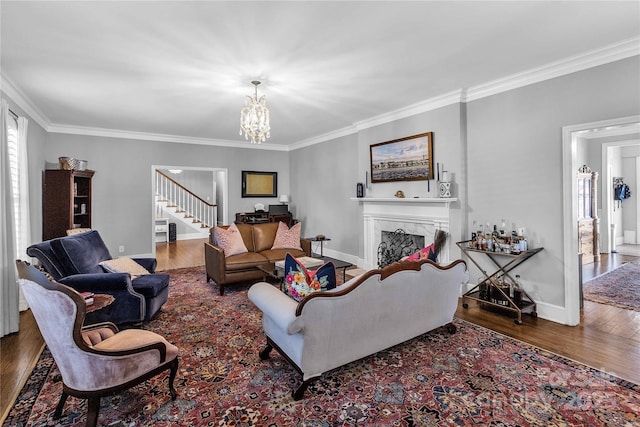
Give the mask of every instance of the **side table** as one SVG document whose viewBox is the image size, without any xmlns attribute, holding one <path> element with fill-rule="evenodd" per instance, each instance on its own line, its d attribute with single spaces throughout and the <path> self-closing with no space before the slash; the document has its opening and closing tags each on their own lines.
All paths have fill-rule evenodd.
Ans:
<svg viewBox="0 0 640 427">
<path fill-rule="evenodd" d="M 505 277 L 515 283 L 509 272 L 541 251 L 542 247 L 516 253 L 491 252 L 470 247 L 470 240 L 455 243 L 462 251 L 478 268 L 482 272 L 484 279 L 463 295 L 463 308 L 468 308 L 467 299 L 475 300 L 481 303 L 511 311 L 517 313 L 517 318 L 513 321 L 518 325 L 522 323 L 522 313 L 528 313 L 537 318 L 536 305 L 533 299 L 521 288 L 521 297 L 516 300 L 509 295 L 509 290 L 499 285 L 500 281 Z M 473 254 L 481 254 L 489 258 L 496 267 L 495 271 L 490 274 L 473 258 Z M 499 257 L 508 262 L 502 264 L 498 261 Z"/>
<path fill-rule="evenodd" d="M 94 302 L 91 304 L 86 305 L 86 313 L 94 312 L 103 308 L 111 304 L 115 299 L 114 295 L 106 294 L 96 294 L 93 296 Z"/>
<path fill-rule="evenodd" d="M 323 245 L 324 241 L 329 241 L 332 239 L 325 237 L 319 238 L 316 236 L 312 237 L 306 237 L 303 239 L 309 240 L 315 242 L 320 242 L 320 257 L 323 257 Z"/>
</svg>

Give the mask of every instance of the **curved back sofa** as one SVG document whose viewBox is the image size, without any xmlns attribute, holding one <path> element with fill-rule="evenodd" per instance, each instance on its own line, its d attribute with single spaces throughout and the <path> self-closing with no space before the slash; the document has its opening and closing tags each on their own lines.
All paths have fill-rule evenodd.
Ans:
<svg viewBox="0 0 640 427">
<path fill-rule="evenodd" d="M 407 261 L 395 263 L 381 270 L 371 270 L 332 290 L 310 294 L 298 303 L 268 283 L 256 283 L 249 290 L 248 297 L 263 313 L 263 326 L 268 345 L 260 354 L 261 359 L 267 359 L 273 347 L 303 375 L 303 383 L 292 393 L 295 400 L 301 399 L 310 381 L 330 370 L 401 343 L 439 327 L 446 326 L 450 333 L 455 333 L 455 326 L 451 323 L 457 307 L 462 285 L 467 283 L 469 276 L 466 263 L 462 260 L 457 260 L 446 266 L 440 266 L 429 260 L 424 260 L 417 262 Z"/>
</svg>

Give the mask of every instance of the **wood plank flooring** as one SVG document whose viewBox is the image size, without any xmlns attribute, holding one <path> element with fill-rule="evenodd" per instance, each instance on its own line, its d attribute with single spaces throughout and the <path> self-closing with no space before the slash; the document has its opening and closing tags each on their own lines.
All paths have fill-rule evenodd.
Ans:
<svg viewBox="0 0 640 427">
<path fill-rule="evenodd" d="M 156 271 L 164 271 L 179 268 L 192 267 L 204 265 L 204 243 L 209 240 L 205 238 L 203 239 L 198 239 L 182 240 L 168 243 L 162 242 L 156 243 L 156 258 L 158 263 Z"/>
<path fill-rule="evenodd" d="M 522 325 L 515 325 L 512 317 L 480 308 L 476 303 L 470 302 L 468 310 L 458 306 L 456 317 L 469 321 L 615 375 L 640 385 L 640 312 L 632 311 L 585 301 L 580 326 L 570 327 L 525 315 Z M 43 343 L 37 326 L 30 311 L 21 313 L 21 332 L 0 338 L 0 383 L 0 413 L 3 421 L 39 356 Z M 203 238 L 169 243 L 156 244 L 157 271 L 204 265 Z M 638 261 L 638 257 L 613 254 L 609 256 L 604 255 L 600 263 L 583 267 L 583 280 L 599 275 L 626 262 Z"/>
</svg>

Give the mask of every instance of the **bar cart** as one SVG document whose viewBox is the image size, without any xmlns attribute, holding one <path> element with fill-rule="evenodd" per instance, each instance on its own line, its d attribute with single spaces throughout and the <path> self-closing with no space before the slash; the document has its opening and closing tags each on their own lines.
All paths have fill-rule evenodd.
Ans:
<svg viewBox="0 0 640 427">
<path fill-rule="evenodd" d="M 483 280 L 463 295 L 463 308 L 468 308 L 467 299 L 475 300 L 483 304 L 496 307 L 517 313 L 517 318 L 513 321 L 519 326 L 522 322 L 522 314 L 527 313 L 537 318 L 536 304 L 530 296 L 521 288 L 514 294 L 510 294 L 510 288 L 503 285 L 506 277 L 513 283 L 516 282 L 509 272 L 541 251 L 543 247 L 518 252 L 516 253 L 496 252 L 470 247 L 471 239 L 455 243 L 469 259 L 477 266 L 484 276 Z M 490 259 L 497 268 L 490 276 L 480 264 L 473 258 L 474 254 L 482 254 Z M 507 262 L 502 265 L 498 260 L 500 259 Z"/>
</svg>

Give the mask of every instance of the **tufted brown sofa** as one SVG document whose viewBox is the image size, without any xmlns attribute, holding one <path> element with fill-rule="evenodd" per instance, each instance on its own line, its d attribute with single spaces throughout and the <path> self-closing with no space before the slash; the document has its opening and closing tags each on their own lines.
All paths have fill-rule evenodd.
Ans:
<svg viewBox="0 0 640 427">
<path fill-rule="evenodd" d="M 302 250 L 292 249 L 272 249 L 279 223 L 262 223 L 258 224 L 236 224 L 239 231 L 248 250 L 247 253 L 239 254 L 226 257 L 222 248 L 214 244 L 214 228 L 210 228 L 209 242 L 204 243 L 207 282 L 214 280 L 219 286 L 220 295 L 224 295 L 224 289 L 227 284 L 264 278 L 264 272 L 257 268 L 262 265 L 266 266 L 271 263 L 284 259 L 287 252 L 295 257 L 306 256 L 311 256 L 311 240 L 301 239 L 300 244 Z M 229 226 L 220 226 L 225 229 Z"/>
</svg>

